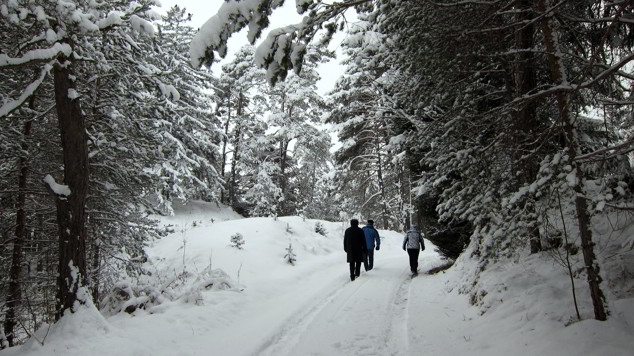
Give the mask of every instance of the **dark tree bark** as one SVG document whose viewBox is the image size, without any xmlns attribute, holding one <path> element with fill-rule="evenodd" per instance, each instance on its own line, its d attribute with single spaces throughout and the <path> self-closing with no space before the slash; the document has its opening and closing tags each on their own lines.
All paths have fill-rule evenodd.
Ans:
<svg viewBox="0 0 634 356">
<path fill-rule="evenodd" d="M 69 97 L 69 90 L 74 89 L 74 84 L 72 78 L 72 63 L 64 58 L 60 58 L 60 63 L 54 67 L 54 81 L 56 108 L 63 152 L 64 174 L 64 182 L 69 187 L 71 192 L 69 196 L 58 195 L 56 199 L 57 211 L 57 218 L 59 229 L 59 254 L 57 303 L 56 318 L 60 318 L 65 310 L 72 308 L 77 301 L 82 302 L 77 294 L 80 287 L 87 286 L 86 261 L 86 228 L 85 203 L 88 190 L 89 169 L 88 162 L 87 137 L 84 118 L 78 98 L 73 99 Z"/>
<path fill-rule="evenodd" d="M 6 311 L 4 323 L 4 329 L 6 338 L 10 346 L 14 346 L 14 330 L 17 323 L 17 312 L 21 299 L 21 272 L 23 260 L 23 250 L 26 227 L 26 212 L 25 210 L 27 181 L 29 170 L 28 158 L 23 155 L 19 159 L 18 165 L 19 169 L 17 206 L 15 236 L 13 242 L 12 260 L 9 275 L 8 293 L 6 303 Z M 22 152 L 28 152 L 29 148 L 27 139 L 31 136 L 32 122 L 31 119 L 24 124 L 23 135 L 24 140 L 21 146 Z M 32 96 L 29 106 L 33 109 L 34 99 Z"/>
<path fill-rule="evenodd" d="M 235 207 L 236 202 L 237 184 L 238 169 L 237 168 L 238 163 L 241 157 L 240 145 L 242 144 L 242 127 L 240 123 L 238 123 L 234 140 L 233 145 L 233 153 L 231 163 L 231 167 L 229 187 L 229 202 L 230 206 Z"/>
<path fill-rule="evenodd" d="M 377 157 L 377 178 L 380 192 L 381 206 L 381 217 L 383 221 L 383 227 L 387 229 L 389 226 L 389 210 L 387 206 L 387 199 L 384 180 L 383 175 L 383 163 L 380 149 L 380 145 L 377 141 L 376 145 Z"/>
<path fill-rule="evenodd" d="M 532 0 L 522 0 L 518 2 L 519 13 L 518 17 L 520 28 L 516 33 L 516 47 L 520 50 L 515 58 L 514 78 L 515 94 L 517 98 L 529 93 L 537 88 L 536 72 L 534 55 L 532 50 L 536 31 L 533 21 L 534 21 L 531 9 Z M 537 116 L 536 103 L 532 101 L 515 111 L 514 120 L 516 135 L 513 135 L 520 140 L 523 150 L 517 151 L 515 160 L 518 164 L 517 171 L 521 172 L 518 184 L 531 183 L 536 177 L 538 170 L 538 161 L 532 156 L 522 159 L 523 152 L 531 152 L 535 148 L 533 131 L 538 129 L 539 125 Z M 530 248 L 532 253 L 536 253 L 542 250 L 539 228 L 535 226 L 529 229 Z M 535 213 L 535 207 L 531 202 L 527 202 L 525 208 L 528 214 Z"/>
<path fill-rule="evenodd" d="M 283 139 L 280 142 L 280 150 L 279 154 L 280 158 L 280 165 L 279 186 L 281 190 L 282 197 L 285 199 L 278 205 L 277 215 L 285 215 L 289 213 L 288 209 L 287 198 L 287 181 L 286 172 L 288 155 L 287 155 L 289 143 L 289 140 Z"/>
<path fill-rule="evenodd" d="M 92 276 L 92 286 L 91 290 L 93 301 L 97 306 L 99 299 L 99 288 L 100 266 L 100 249 L 99 242 L 93 240 L 92 247 L 92 272 L 91 270 Z"/>
<path fill-rule="evenodd" d="M 587 273 L 587 278 L 593 303 L 595 319 L 604 321 L 608 318 L 605 303 L 605 297 L 600 287 L 602 280 L 599 273 L 600 269 L 593 250 L 594 244 L 590 227 L 590 217 L 586 200 L 582 190 L 582 185 L 585 179 L 581 164 L 574 160 L 579 153 L 579 146 L 578 137 L 570 108 L 570 97 L 568 92 L 561 90 L 556 93 L 556 99 L 567 147 L 567 151 L 573 170 L 576 174 L 576 183 L 573 188 L 575 195 L 575 205 L 583 255 Z M 557 43 L 557 34 L 551 19 L 551 15 L 545 15 L 541 22 L 541 27 L 544 37 L 544 42 L 548 57 L 550 74 L 555 85 L 567 85 L 567 80 L 565 76 L 565 69 L 561 59 L 558 54 L 561 53 Z M 545 14 L 548 8 L 546 0 L 536 0 L 536 6 L 539 14 Z"/>
<path fill-rule="evenodd" d="M 277 210 L 277 215 L 285 215 L 289 213 L 288 208 L 288 200 L 287 183 L 288 179 L 286 175 L 286 169 L 288 165 L 288 148 L 291 141 L 283 137 L 280 142 L 280 149 L 279 153 L 280 163 L 280 172 L 278 182 L 281 191 L 282 197 L 285 199 L 279 203 Z M 288 110 L 288 117 L 287 119 L 289 123 L 292 122 L 293 114 L 293 106 L 294 105 L 290 104 Z M 285 102 L 286 96 L 284 93 L 282 101 L 281 112 L 285 112 Z"/>
<path fill-rule="evenodd" d="M 224 125 L 224 135 L 222 141 L 222 156 L 220 169 L 221 177 L 224 181 L 226 176 L 225 172 L 227 163 L 227 159 L 229 138 L 229 132 L 231 117 L 231 110 L 230 101 L 231 100 L 227 99 L 227 118 Z M 221 202 L 229 205 L 233 202 L 228 201 L 227 190 L 231 190 L 228 186 L 229 182 L 225 181 L 224 185 L 224 189 L 221 190 Z"/>
</svg>

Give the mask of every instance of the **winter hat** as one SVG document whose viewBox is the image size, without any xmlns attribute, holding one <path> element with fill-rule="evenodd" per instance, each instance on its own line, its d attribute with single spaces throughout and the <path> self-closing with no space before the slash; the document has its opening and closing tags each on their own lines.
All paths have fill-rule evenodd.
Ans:
<svg viewBox="0 0 634 356">
<path fill-rule="evenodd" d="M 368 225 L 373 225 L 374 223 L 374 221 L 370 219 L 367 220 Z"/>
</svg>

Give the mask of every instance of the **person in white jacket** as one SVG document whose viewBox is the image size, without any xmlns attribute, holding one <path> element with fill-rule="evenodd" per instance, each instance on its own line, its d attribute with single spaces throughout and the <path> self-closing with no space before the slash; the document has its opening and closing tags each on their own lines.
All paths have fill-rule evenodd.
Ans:
<svg viewBox="0 0 634 356">
<path fill-rule="evenodd" d="M 418 259 L 420 251 L 423 251 L 425 248 L 423 237 L 421 233 L 417 229 L 416 225 L 411 225 L 410 229 L 406 234 L 404 238 L 403 245 L 403 250 L 408 252 L 409 258 L 409 262 L 411 270 L 414 275 L 418 273 Z"/>
</svg>

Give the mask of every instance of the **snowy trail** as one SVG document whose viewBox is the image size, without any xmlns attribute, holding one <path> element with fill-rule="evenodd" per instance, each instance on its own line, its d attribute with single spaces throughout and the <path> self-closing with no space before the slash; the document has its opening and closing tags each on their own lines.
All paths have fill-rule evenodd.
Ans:
<svg viewBox="0 0 634 356">
<path fill-rule="evenodd" d="M 165 222 L 182 229 L 158 241 L 150 250 L 152 275 L 143 280 L 151 286 L 160 286 L 177 271 L 186 270 L 190 273 L 166 292 L 163 303 L 129 314 L 124 312 L 105 318 L 94 308 L 82 308 L 49 328 L 45 325 L 23 346 L 0 350 L 0 356 L 128 356 L 191 356 L 378 355 L 382 356 L 455 355 L 505 356 L 514 354 L 560 356 L 586 355 L 619 356 L 632 354 L 631 326 L 634 322 L 634 298 L 623 299 L 614 305 L 614 316 L 606 322 L 597 322 L 588 317 L 591 306 L 589 296 L 581 294 L 586 320 L 567 325 L 574 312 L 570 300 L 568 276 L 553 272 L 552 261 L 545 256 L 532 256 L 522 262 L 500 262 L 481 275 L 477 305 L 470 305 L 470 295 L 458 293 L 478 266 L 475 260 L 466 259 L 449 270 L 433 275 L 425 273 L 446 263 L 429 242 L 419 258 L 421 274 L 413 280 L 409 275 L 407 254 L 401 250 L 402 233 L 381 230 L 381 250 L 375 253 L 375 269 L 350 282 L 341 240 L 346 224 L 320 221 L 328 232 L 325 236 L 315 232 L 316 221 L 295 217 L 242 219 L 227 211 L 209 215 L 212 205 L 202 204 Z M 200 287 L 207 267 L 225 271 L 241 288 L 226 290 L 208 290 Z M 236 232 L 245 235 L 246 247 L 240 251 L 226 244 Z M 297 263 L 291 267 L 283 258 L 291 243 L 297 255 Z"/>
<path fill-rule="evenodd" d="M 377 266 L 371 271 L 363 274 L 356 280 L 335 291 L 324 300 L 314 299 L 314 303 L 305 312 L 287 321 L 285 327 L 266 345 L 255 354 L 260 355 L 407 355 L 408 338 L 407 333 L 407 312 L 411 281 L 405 257 L 393 255 L 389 257 L 377 259 Z"/>
</svg>

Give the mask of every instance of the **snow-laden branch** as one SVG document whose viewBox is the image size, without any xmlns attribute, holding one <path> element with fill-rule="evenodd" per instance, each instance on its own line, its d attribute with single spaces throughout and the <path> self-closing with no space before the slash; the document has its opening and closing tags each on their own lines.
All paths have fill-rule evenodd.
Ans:
<svg viewBox="0 0 634 356">
<path fill-rule="evenodd" d="M 609 147 L 601 149 L 582 155 L 578 155 L 575 159 L 577 161 L 588 161 L 593 159 L 596 160 L 600 160 L 609 158 L 614 157 L 618 155 L 623 155 L 628 153 L 634 151 L 634 137 L 622 143 Z M 599 155 L 601 157 L 595 157 Z"/>
<path fill-rule="evenodd" d="M 463 0 L 465 1 L 460 1 L 449 3 L 445 3 L 432 1 L 428 1 L 432 4 L 436 6 L 443 7 L 453 7 L 457 6 L 474 5 L 494 5 L 500 3 L 500 1 L 498 0 L 490 1 L 468 0 Z"/>
<path fill-rule="evenodd" d="M 28 100 L 39 87 L 42 83 L 47 75 L 49 73 L 53 66 L 52 62 L 44 66 L 40 73 L 40 76 L 33 82 L 27 86 L 18 99 L 9 102 L 4 104 L 0 109 L 0 118 L 7 116 L 20 107 Z"/>
<path fill-rule="evenodd" d="M 256 39 L 260 37 L 262 29 L 267 27 L 269 23 L 267 15 L 270 15 L 270 9 L 274 9 L 281 6 L 281 1 L 275 1 L 272 3 L 266 0 L 247 0 L 241 1 L 231 0 L 223 3 L 219 9 L 216 15 L 212 17 L 203 24 L 191 43 L 190 52 L 190 57 L 192 66 L 197 68 L 204 64 L 211 64 L 213 61 L 213 51 L 217 51 L 220 57 L 224 57 L 227 52 L 227 42 L 230 36 L 248 26 L 248 39 L 250 43 L 254 43 Z M 258 10 L 270 7 L 264 14 Z"/>
<path fill-rule="evenodd" d="M 258 48 L 255 59 L 256 63 L 266 68 L 269 82 L 275 84 L 278 79 L 285 79 L 287 73 L 290 69 L 294 69 L 296 73 L 300 72 L 308 44 L 313 38 L 319 29 L 323 28 L 327 22 L 336 19 L 344 13 L 346 9 L 371 1 L 371 0 L 336 1 L 328 5 L 322 2 L 305 1 L 297 3 L 298 12 L 303 13 L 310 10 L 301 23 L 276 29 L 270 32 L 266 39 Z M 282 6 L 283 0 L 228 0 L 221 6 L 216 15 L 212 17 L 204 24 L 191 42 L 190 51 L 190 59 L 192 67 L 199 67 L 203 65 L 212 65 L 216 53 L 221 57 L 225 57 L 227 53 L 227 42 L 230 36 L 246 27 L 248 31 L 247 38 L 252 45 L 261 36 L 262 32 L 269 24 L 269 17 L 274 9 Z M 337 31 L 333 26 L 332 30 Z"/>
<path fill-rule="evenodd" d="M 71 56 L 72 50 L 70 45 L 66 43 L 58 43 L 49 48 L 31 50 L 25 53 L 22 57 L 12 58 L 5 54 L 0 54 L 0 69 L 5 69 L 39 62 L 48 61 L 56 58 L 61 54 L 67 57 Z"/>
<path fill-rule="evenodd" d="M 560 84 L 531 94 L 527 94 L 516 98 L 503 107 L 493 109 L 488 113 L 491 113 L 503 109 L 513 108 L 520 104 L 533 101 L 543 97 L 553 95 L 559 92 L 573 92 L 588 88 L 594 85 L 598 82 L 607 78 L 611 75 L 616 73 L 620 73 L 620 69 L 622 68 L 634 60 L 634 52 L 625 56 L 615 64 L 607 68 L 597 75 L 590 79 L 580 84 Z"/>
</svg>

